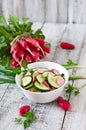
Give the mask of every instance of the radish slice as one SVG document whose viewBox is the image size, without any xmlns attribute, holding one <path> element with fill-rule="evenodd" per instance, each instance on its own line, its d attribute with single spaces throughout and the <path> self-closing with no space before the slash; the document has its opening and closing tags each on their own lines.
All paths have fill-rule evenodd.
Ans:
<svg viewBox="0 0 86 130">
<path fill-rule="evenodd" d="M 40 69 L 38 69 L 38 73 L 41 74 L 47 69 L 42 68 Z"/>
<path fill-rule="evenodd" d="M 52 87 L 51 89 L 49 85 L 44 79 L 43 83 L 45 86 L 49 88 L 49 90 L 52 90 Z"/>
<path fill-rule="evenodd" d="M 65 82 L 64 78 L 63 78 L 60 76 L 59 76 L 56 81 L 58 85 L 58 86 L 62 86 Z"/>
<path fill-rule="evenodd" d="M 57 70 L 53 69 L 51 69 L 50 72 L 55 73 L 53 74 L 59 75 L 60 74 Z"/>
<path fill-rule="evenodd" d="M 35 75 L 33 78 L 33 83 L 37 80 Z"/>
</svg>

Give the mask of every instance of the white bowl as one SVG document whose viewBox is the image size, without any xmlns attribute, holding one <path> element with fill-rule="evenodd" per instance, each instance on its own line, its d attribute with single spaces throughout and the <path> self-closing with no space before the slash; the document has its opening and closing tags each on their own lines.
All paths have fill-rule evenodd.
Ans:
<svg viewBox="0 0 86 130">
<path fill-rule="evenodd" d="M 17 86 L 21 89 L 24 94 L 28 99 L 37 103 L 47 103 L 55 100 L 55 98 L 56 100 L 59 95 L 60 97 L 62 90 L 63 92 L 64 87 L 68 81 L 69 75 L 68 76 L 68 71 L 62 66 L 59 64 L 52 62 L 46 61 L 42 61 L 44 62 L 38 62 L 32 63 L 28 65 L 28 68 L 43 67 L 45 67 L 49 69 L 55 69 L 59 71 L 59 73 L 64 73 L 65 77 L 64 75 L 65 79 L 65 83 L 62 85 L 64 86 L 62 86 L 57 89 L 47 92 L 39 93 L 41 92 L 31 92 L 26 90 L 21 87 L 21 80 L 23 75 L 22 74 L 16 75 L 15 79 Z"/>
</svg>

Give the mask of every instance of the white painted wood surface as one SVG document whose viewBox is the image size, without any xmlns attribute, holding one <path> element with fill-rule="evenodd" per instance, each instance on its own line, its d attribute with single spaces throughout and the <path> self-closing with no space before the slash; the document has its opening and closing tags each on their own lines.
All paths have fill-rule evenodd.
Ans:
<svg viewBox="0 0 86 130">
<path fill-rule="evenodd" d="M 23 130 L 23 126 L 22 125 L 18 125 L 13 122 L 13 118 L 18 116 L 18 109 L 21 105 L 28 104 L 29 104 L 34 111 L 35 111 L 37 118 L 37 120 L 31 124 L 31 126 L 26 130 L 86 130 L 86 87 L 82 89 L 80 94 L 75 97 L 72 93 L 70 96 L 66 96 L 65 91 L 63 91 L 62 96 L 70 100 L 72 106 L 70 111 L 65 112 L 60 108 L 57 106 L 56 101 L 46 104 L 37 104 L 30 101 L 24 96 L 19 88 L 14 84 L 6 85 L 8 84 L 4 85 L 0 85 L 0 130 Z M 56 24 L 46 23 L 43 25 L 40 23 L 34 23 L 33 27 L 35 31 L 38 28 L 42 28 L 42 30 L 46 37 L 46 41 L 52 42 L 51 43 L 51 54 L 47 56 L 44 60 L 48 60 L 53 61 L 57 63 L 64 64 L 70 58 L 75 62 L 82 65 L 86 65 L 86 25 L 82 25 L 78 24 L 77 25 L 67 24 L 69 25 L 63 24 Z M 73 50 L 64 50 L 59 47 L 59 42 L 62 41 L 66 41 L 70 42 L 74 44 L 76 48 Z M 85 83 L 86 83 L 86 80 L 78 80 L 73 82 L 73 84 L 78 87 L 79 87 Z M 70 71 L 70 75 L 71 73 L 82 74 L 86 74 L 86 70 L 84 69 L 79 69 L 76 71 Z"/>
<path fill-rule="evenodd" d="M 86 0 L 0 0 L 0 13 L 4 14 L 7 19 L 8 19 L 10 15 L 15 14 L 19 16 L 19 18 L 24 17 L 28 17 L 32 20 L 30 21 L 37 22 L 43 22 L 41 23 L 48 22 L 65 23 L 71 23 L 86 24 Z"/>
</svg>

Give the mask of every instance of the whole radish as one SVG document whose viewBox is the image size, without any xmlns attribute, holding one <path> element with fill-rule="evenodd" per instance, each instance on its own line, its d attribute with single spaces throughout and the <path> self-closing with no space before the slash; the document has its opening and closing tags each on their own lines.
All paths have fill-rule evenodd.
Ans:
<svg viewBox="0 0 86 130">
<path fill-rule="evenodd" d="M 20 46 L 18 42 L 14 43 L 11 47 L 11 52 L 13 52 L 18 53 L 20 48 Z"/>
<path fill-rule="evenodd" d="M 45 41 L 43 39 L 39 38 L 34 38 L 42 47 L 45 43 Z"/>
<path fill-rule="evenodd" d="M 21 45 L 23 49 L 28 51 L 31 55 L 34 55 L 29 48 L 28 41 L 27 43 L 24 39 L 20 39 L 19 42 L 20 46 Z"/>
<path fill-rule="evenodd" d="M 25 57 L 24 58 L 28 63 L 32 62 L 32 59 L 29 53 L 27 52 L 25 52 Z"/>
<path fill-rule="evenodd" d="M 21 66 L 22 66 L 21 58 L 19 57 L 17 53 L 13 52 L 12 51 L 12 56 L 15 61 Z"/>
<path fill-rule="evenodd" d="M 11 66 L 13 67 L 17 67 L 19 65 L 18 62 L 17 62 L 13 59 L 12 58 Z"/>
<path fill-rule="evenodd" d="M 31 38 L 25 38 L 25 41 L 29 43 L 29 45 L 34 46 L 32 47 L 38 48 L 39 46 L 39 44 L 35 39 Z"/>
</svg>

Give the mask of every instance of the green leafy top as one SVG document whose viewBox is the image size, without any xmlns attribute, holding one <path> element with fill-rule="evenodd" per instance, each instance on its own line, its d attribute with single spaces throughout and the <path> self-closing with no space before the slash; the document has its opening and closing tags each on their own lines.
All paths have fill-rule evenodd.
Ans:
<svg viewBox="0 0 86 130">
<path fill-rule="evenodd" d="M 29 18 L 22 18 L 20 21 L 19 18 L 15 15 L 10 16 L 8 23 L 3 15 L 0 15 L 0 64 L 4 62 L 6 59 L 7 58 L 9 57 L 8 64 L 9 62 L 8 66 L 9 65 L 11 60 L 10 47 L 11 47 L 10 44 L 15 37 L 24 33 L 27 32 L 32 36 L 30 37 L 38 37 L 44 39 L 45 37 L 42 32 L 41 29 L 38 29 L 35 33 L 32 29 L 32 27 L 33 23 L 31 22 L 30 22 Z"/>
</svg>

